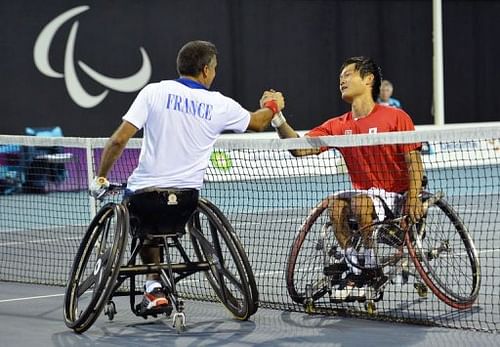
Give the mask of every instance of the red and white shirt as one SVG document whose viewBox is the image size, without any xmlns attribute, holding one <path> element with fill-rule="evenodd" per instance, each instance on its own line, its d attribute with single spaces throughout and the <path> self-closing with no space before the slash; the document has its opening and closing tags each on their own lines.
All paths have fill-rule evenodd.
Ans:
<svg viewBox="0 0 500 347">
<path fill-rule="evenodd" d="M 361 189 L 380 188 L 386 191 L 402 193 L 408 190 L 409 185 L 408 169 L 403 154 L 420 148 L 420 143 L 412 144 L 397 144 L 338 148 L 345 160 L 354 189 Z M 334 135 L 367 134 L 400 131 L 414 131 L 414 125 L 408 114 L 400 109 L 376 104 L 371 113 L 362 118 L 354 119 L 350 111 L 341 116 L 333 118 L 308 132 L 306 136 L 312 137 Z M 328 149 L 322 147 L 323 151 Z"/>
</svg>

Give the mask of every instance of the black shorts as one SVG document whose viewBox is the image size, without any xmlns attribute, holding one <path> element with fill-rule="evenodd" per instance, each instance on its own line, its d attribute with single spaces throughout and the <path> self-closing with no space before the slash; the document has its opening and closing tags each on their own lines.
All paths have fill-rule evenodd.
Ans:
<svg viewBox="0 0 500 347">
<path fill-rule="evenodd" d="M 141 234 L 162 234 L 183 233 L 185 225 L 195 210 L 198 204 L 199 190 L 193 189 L 159 188 L 153 189 L 140 190 L 131 195 L 126 197 L 124 201 L 129 211 L 132 229 Z"/>
</svg>

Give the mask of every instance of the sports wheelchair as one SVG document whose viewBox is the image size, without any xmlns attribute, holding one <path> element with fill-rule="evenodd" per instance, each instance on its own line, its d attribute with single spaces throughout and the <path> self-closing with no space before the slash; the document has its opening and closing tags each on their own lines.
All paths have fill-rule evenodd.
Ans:
<svg viewBox="0 0 500 347">
<path fill-rule="evenodd" d="M 136 276 L 157 273 L 175 312 L 172 316 L 173 325 L 178 333 L 185 331 L 186 323 L 183 302 L 176 286 L 178 282 L 201 271 L 220 301 L 237 320 L 246 320 L 258 310 L 258 292 L 250 263 L 237 235 L 223 213 L 211 201 L 200 197 L 194 211 L 183 228 L 174 228 L 166 233 L 155 234 L 140 232 L 137 224 L 131 216 L 125 202 L 119 203 L 109 202 L 100 209 L 90 224 L 82 240 L 72 266 L 65 294 L 63 311 L 65 324 L 76 332 L 81 333 L 90 328 L 103 310 L 108 319 L 112 320 L 117 312 L 113 297 L 128 296 L 130 300 L 130 308 L 135 315 L 147 318 L 140 310 L 140 304 L 135 304 L 136 295 L 142 295 L 144 291 L 136 289 Z M 136 259 L 142 247 L 147 247 L 147 240 L 158 242 L 161 248 L 161 264 L 137 264 Z M 123 185 L 112 184 L 106 194 L 123 190 Z M 131 246 L 127 250 L 127 239 L 131 235 Z M 125 253 L 130 254 L 128 261 L 123 261 Z M 128 291 L 123 283 L 129 279 Z M 168 316 L 172 312 L 164 312 Z"/>
<path fill-rule="evenodd" d="M 365 227 L 371 231 L 371 241 L 376 260 L 376 268 L 364 266 L 364 257 L 359 257 L 357 263 L 345 258 L 335 236 L 329 214 L 333 201 L 333 196 L 326 198 L 313 208 L 301 227 L 291 247 L 288 258 L 286 274 L 286 282 L 289 295 L 293 301 L 304 306 L 306 313 L 313 313 L 317 311 L 317 304 L 328 302 L 339 303 L 332 296 L 332 292 L 341 285 L 343 270 L 347 268 L 347 261 L 360 269 L 362 274 L 372 274 L 366 280 L 366 296 L 352 300 L 346 299 L 340 303 L 351 301 L 363 302 L 368 314 L 374 314 L 376 310 L 376 303 L 382 299 L 386 286 L 392 283 L 408 284 L 410 277 L 420 298 L 427 298 L 428 288 L 443 302 L 456 309 L 469 309 L 478 297 L 481 279 L 479 258 L 474 243 L 467 228 L 455 211 L 444 198 L 444 194 L 440 192 L 435 195 L 424 190 L 420 196 L 426 214 L 415 224 L 408 223 L 406 216 L 389 216 L 383 221 L 374 223 Z M 349 225 L 351 238 L 350 242 L 359 254 L 364 254 L 364 247 L 361 241 L 362 230 L 357 229 L 357 224 L 351 217 Z"/>
</svg>

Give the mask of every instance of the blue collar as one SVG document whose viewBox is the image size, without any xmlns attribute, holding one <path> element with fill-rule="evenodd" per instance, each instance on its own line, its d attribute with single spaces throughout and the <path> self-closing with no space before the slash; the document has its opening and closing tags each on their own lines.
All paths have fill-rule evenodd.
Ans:
<svg viewBox="0 0 500 347">
<path fill-rule="evenodd" d="M 174 81 L 176 81 L 190 88 L 195 89 L 203 89 L 208 90 L 205 86 L 198 82 L 187 78 L 179 78 Z"/>
</svg>

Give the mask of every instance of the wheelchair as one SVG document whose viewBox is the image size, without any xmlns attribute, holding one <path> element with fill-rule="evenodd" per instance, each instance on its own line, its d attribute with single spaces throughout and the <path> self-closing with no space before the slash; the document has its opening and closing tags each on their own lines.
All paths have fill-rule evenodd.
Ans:
<svg viewBox="0 0 500 347">
<path fill-rule="evenodd" d="M 287 261 L 286 280 L 288 294 L 294 302 L 302 305 L 307 313 L 317 312 L 317 304 L 331 303 L 344 304 L 332 298 L 332 294 L 342 281 L 342 274 L 347 268 L 347 260 L 353 266 L 359 268 L 362 274 L 371 274 L 366 283 L 366 295 L 355 300 L 345 300 L 345 302 L 362 301 L 368 314 L 375 314 L 377 302 L 383 299 L 384 289 L 392 283 L 407 284 L 413 279 L 413 285 L 420 298 L 427 298 L 428 288 L 443 302 L 453 308 L 462 310 L 470 308 L 476 300 L 480 291 L 481 275 L 478 253 L 468 230 L 458 215 L 445 199 L 442 192 L 433 194 L 424 190 L 419 196 L 424 205 L 425 215 L 415 224 L 408 223 L 406 216 L 388 216 L 384 221 L 376 222 L 365 227 L 370 232 L 372 247 L 376 260 L 376 268 L 365 266 L 364 257 L 360 257 L 354 262 L 344 257 L 335 235 L 329 214 L 333 201 L 333 196 L 324 199 L 313 208 L 301 227 L 291 247 Z M 349 223 L 350 231 L 350 242 L 359 254 L 364 254 L 364 246 L 361 240 L 362 230 L 357 229 L 357 223 L 351 218 Z"/>
<path fill-rule="evenodd" d="M 257 311 L 259 299 L 255 279 L 248 258 L 238 237 L 226 217 L 215 205 L 201 196 L 193 213 L 183 227 L 157 234 L 138 232 L 138 226 L 130 214 L 125 202 L 118 203 L 108 202 L 98 212 L 91 222 L 82 240 L 72 265 L 65 294 L 63 311 L 65 324 L 77 333 L 82 333 L 91 327 L 103 310 L 108 319 L 112 320 L 117 312 L 113 297 L 129 296 L 131 311 L 137 316 L 148 318 L 135 303 L 136 296 L 142 295 L 144 291 L 136 289 L 136 276 L 155 273 L 160 275 L 160 281 L 172 305 L 173 312 L 164 312 L 168 316 L 172 316 L 173 326 L 179 334 L 186 329 L 186 320 L 183 300 L 177 289 L 178 282 L 201 271 L 218 299 L 236 320 L 246 320 Z M 141 248 L 147 246 L 147 240 L 157 242 L 160 246 L 161 264 L 137 264 L 136 260 Z M 123 190 L 123 185 L 111 185 L 107 193 Z M 127 241 L 130 234 L 131 242 L 128 250 Z M 129 279 L 128 290 L 123 283 Z M 128 260 L 124 261 L 125 255 L 130 253 Z"/>
</svg>

